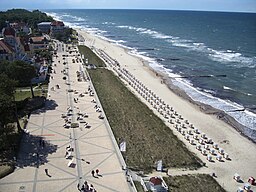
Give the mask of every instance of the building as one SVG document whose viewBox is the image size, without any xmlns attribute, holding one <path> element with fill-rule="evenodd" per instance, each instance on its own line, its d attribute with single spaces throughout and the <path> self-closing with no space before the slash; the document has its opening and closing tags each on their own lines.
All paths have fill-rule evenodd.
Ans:
<svg viewBox="0 0 256 192">
<path fill-rule="evenodd" d="M 7 44 L 4 40 L 0 40 L 0 60 L 4 60 L 13 61 L 15 57 L 15 53 L 11 46 Z"/>
<path fill-rule="evenodd" d="M 21 41 L 21 37 L 18 37 L 16 32 L 14 28 L 7 22 L 7 27 L 3 28 L 2 35 L 4 39 L 2 40 L 10 47 L 11 47 L 14 52 L 15 55 L 13 59 L 20 60 L 24 60 L 26 57 L 25 49 Z"/>
<path fill-rule="evenodd" d="M 34 52 L 35 51 L 40 50 L 44 50 L 48 48 L 48 40 L 45 38 L 47 37 L 41 36 L 37 37 L 31 37 L 29 40 L 29 46 L 30 50 Z"/>
<path fill-rule="evenodd" d="M 38 24 L 37 24 L 39 31 L 43 32 L 44 33 L 50 33 L 51 27 L 51 23 L 53 22 L 42 22 Z"/>
<path fill-rule="evenodd" d="M 54 35 L 59 33 L 63 33 L 65 29 L 65 26 L 63 22 L 61 21 L 55 21 L 51 22 L 51 35 Z"/>
<path fill-rule="evenodd" d="M 159 177 L 152 177 L 150 178 L 148 184 L 147 182 L 147 186 L 148 190 L 155 192 L 166 192 L 168 191 L 168 187 L 162 177 L 158 176 Z"/>
<path fill-rule="evenodd" d="M 5 42 L 9 44 L 12 48 L 15 48 L 16 44 L 16 31 L 8 24 L 10 23 L 7 23 L 7 27 L 3 28 L 2 35 L 4 39 Z"/>
<path fill-rule="evenodd" d="M 27 24 L 23 22 L 18 22 L 20 23 L 11 23 L 10 25 L 16 32 L 17 33 L 25 33 L 23 34 L 27 35 L 31 33 L 31 30 Z"/>
</svg>

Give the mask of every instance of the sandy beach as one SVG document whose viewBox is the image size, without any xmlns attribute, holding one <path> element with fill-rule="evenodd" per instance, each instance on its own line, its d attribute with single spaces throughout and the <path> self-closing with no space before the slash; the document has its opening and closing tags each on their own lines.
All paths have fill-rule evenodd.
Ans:
<svg viewBox="0 0 256 192">
<path fill-rule="evenodd" d="M 124 81 L 129 89 L 133 92 L 161 118 L 163 119 L 173 132 L 175 134 L 184 142 L 189 149 L 205 162 L 207 169 L 203 168 L 205 173 L 216 173 L 216 179 L 222 187 L 223 186 L 227 191 L 234 191 L 243 186 L 243 183 L 239 183 L 232 179 L 235 173 L 241 174 L 240 175 L 245 184 L 250 176 L 256 176 L 256 157 L 255 153 L 256 149 L 256 145 L 251 141 L 244 137 L 232 127 L 223 121 L 218 119 L 216 116 L 202 112 L 199 107 L 194 105 L 190 102 L 179 96 L 170 90 L 170 89 L 167 85 L 163 83 L 163 79 L 148 67 L 146 63 L 140 58 L 130 55 L 124 48 L 81 30 L 77 29 L 78 33 L 84 38 L 83 44 L 95 50 L 100 50 L 107 54 L 110 57 L 118 62 L 121 68 L 126 70 L 142 83 L 149 89 L 151 90 L 176 111 L 203 133 L 204 133 L 216 143 L 218 144 L 218 147 L 223 148 L 229 155 L 231 160 L 225 160 L 222 162 L 216 160 L 214 156 L 214 162 L 209 162 L 206 157 L 185 139 L 184 136 L 174 129 L 174 124 L 168 123 L 166 119 L 160 115 L 156 109 L 155 109 L 129 85 Z M 253 186 L 253 191 L 255 187 Z"/>
</svg>

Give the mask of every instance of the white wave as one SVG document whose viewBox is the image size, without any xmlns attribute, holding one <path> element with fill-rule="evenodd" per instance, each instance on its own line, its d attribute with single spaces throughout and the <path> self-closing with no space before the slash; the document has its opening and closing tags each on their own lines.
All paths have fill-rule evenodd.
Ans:
<svg viewBox="0 0 256 192">
<path fill-rule="evenodd" d="M 225 86 L 223 86 L 223 89 L 228 90 L 234 90 L 232 88 Z"/>
<path fill-rule="evenodd" d="M 174 37 L 172 36 L 166 35 L 156 31 L 150 29 L 144 28 L 139 28 L 131 26 L 123 25 L 119 26 L 116 27 L 120 28 L 125 28 L 130 30 L 134 30 L 142 34 L 146 34 L 150 35 L 154 38 L 161 39 L 171 39 Z"/>
<path fill-rule="evenodd" d="M 145 28 L 136 28 L 136 31 L 141 32 L 148 30 Z"/>
<path fill-rule="evenodd" d="M 189 48 L 193 49 L 194 48 L 191 44 L 185 43 L 177 42 L 172 44 L 175 46 L 180 47 Z"/>
<path fill-rule="evenodd" d="M 108 25 L 115 25 L 115 23 L 113 22 L 104 22 L 101 24 Z"/>
<path fill-rule="evenodd" d="M 122 25 L 121 26 L 117 26 L 117 28 L 124 28 L 132 30 L 134 30 L 138 29 L 138 28 L 130 26 Z"/>
<path fill-rule="evenodd" d="M 194 42 L 190 40 L 182 39 L 175 37 L 173 37 L 170 39 L 165 40 L 170 43 L 174 46 L 185 48 L 189 50 L 205 53 L 211 60 L 216 61 L 223 63 L 232 63 L 232 65 L 238 68 L 244 67 L 245 66 L 251 68 L 255 68 L 256 66 L 256 58 L 254 57 L 252 58 L 243 56 L 241 53 L 236 52 L 232 50 L 228 50 L 224 51 L 220 50 L 216 50 L 208 47 L 203 43 L 198 42 Z"/>
<path fill-rule="evenodd" d="M 85 19 L 81 17 L 75 16 L 68 14 L 63 14 L 60 16 L 63 20 L 63 18 L 70 18 L 76 21 L 80 21 L 78 22 L 82 21 L 85 21 Z"/>
<path fill-rule="evenodd" d="M 217 93 L 215 91 L 207 89 L 203 89 L 203 92 L 210 93 L 211 95 Z"/>
<path fill-rule="evenodd" d="M 52 17 L 53 17 L 54 20 L 61 20 L 61 16 L 53 12 L 47 13 L 49 12 L 45 12 L 46 14 Z"/>
<path fill-rule="evenodd" d="M 253 58 L 246 57 L 244 56 L 240 53 L 235 52 L 230 50 L 224 51 L 218 51 L 210 48 L 208 49 L 209 53 L 209 57 L 213 60 L 224 63 L 239 63 L 237 64 L 232 64 L 238 68 L 244 67 L 245 66 L 251 68 L 252 68 L 256 67 L 256 60 Z"/>
<path fill-rule="evenodd" d="M 247 110 L 243 111 L 235 112 L 234 111 L 239 109 L 243 109 L 244 107 L 236 103 L 234 103 L 228 100 L 225 100 L 212 96 L 211 93 L 203 92 L 188 84 L 182 80 L 180 79 L 174 79 L 173 82 L 174 84 L 182 89 L 194 100 L 211 106 L 217 109 L 223 110 L 224 111 L 234 118 L 240 123 L 245 126 L 251 129 L 256 130 L 256 114 L 253 113 Z"/>
</svg>

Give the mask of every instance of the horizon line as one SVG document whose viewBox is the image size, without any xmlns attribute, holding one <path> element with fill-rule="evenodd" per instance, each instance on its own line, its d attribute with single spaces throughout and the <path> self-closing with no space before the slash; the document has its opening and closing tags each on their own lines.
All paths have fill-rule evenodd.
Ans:
<svg viewBox="0 0 256 192">
<path fill-rule="evenodd" d="M 214 12 L 231 13 L 248 13 L 255 14 L 256 12 L 256 11 L 247 11 L 229 10 L 210 10 L 192 9 L 174 9 L 156 8 L 41 8 L 43 9 L 36 8 L 2 8 L 4 9 L 0 9 L 0 11 L 6 11 L 14 9 L 23 9 L 32 11 L 35 10 L 71 10 L 139 10 L 144 10 L 167 11 L 179 11 L 204 12 Z"/>
</svg>

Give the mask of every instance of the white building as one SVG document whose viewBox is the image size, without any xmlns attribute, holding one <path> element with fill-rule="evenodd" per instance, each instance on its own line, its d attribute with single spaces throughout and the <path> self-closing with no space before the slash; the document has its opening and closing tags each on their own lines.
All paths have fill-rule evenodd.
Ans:
<svg viewBox="0 0 256 192">
<path fill-rule="evenodd" d="M 50 33 L 51 27 L 51 22 L 42 22 L 38 24 L 37 25 L 39 30 L 44 33 Z"/>
</svg>

